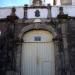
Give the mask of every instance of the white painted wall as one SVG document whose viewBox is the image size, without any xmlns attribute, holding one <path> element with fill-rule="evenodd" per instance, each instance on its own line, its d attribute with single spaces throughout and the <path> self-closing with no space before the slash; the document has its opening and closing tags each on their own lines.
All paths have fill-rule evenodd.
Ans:
<svg viewBox="0 0 75 75">
<path fill-rule="evenodd" d="M 0 18 L 5 18 L 9 15 L 11 14 L 11 8 L 0 8 Z M 20 8 L 16 8 L 16 13 L 19 18 L 23 18 L 23 13 L 24 15 L 23 11 L 24 13 L 23 7 L 18 7 Z"/>
<path fill-rule="evenodd" d="M 26 12 L 28 12 L 27 16 L 28 14 L 28 18 L 47 18 L 48 10 L 46 9 L 30 9 Z M 38 10 L 40 11 L 40 17 L 36 17 L 35 15 L 35 11 Z"/>
<path fill-rule="evenodd" d="M 72 0 L 72 5 L 75 5 L 75 0 Z"/>
<path fill-rule="evenodd" d="M 4 8 L 2 9 L 1 7 L 0 12 L 0 18 L 7 18 L 5 17 L 11 13 L 10 8 Z"/>
<path fill-rule="evenodd" d="M 75 6 L 69 6 L 71 5 L 67 6 L 69 5 L 65 6 L 67 5 L 61 7 L 65 8 L 64 9 L 64 13 L 70 15 L 68 16 L 72 16 L 75 17 Z M 5 18 L 9 15 L 11 14 L 11 8 L 0 8 L 0 18 Z M 16 13 L 19 18 L 23 18 L 24 14 L 24 12 L 23 7 L 16 7 Z M 52 6 L 52 10 L 51 11 L 52 17 L 56 17 L 57 16 L 59 12 L 59 7 L 61 6 Z M 27 14 L 29 19 L 32 18 L 36 18 L 34 13 L 36 9 L 28 9 L 27 13 L 28 12 L 28 14 Z M 41 13 L 41 16 L 38 18 L 47 18 L 48 11 L 45 7 L 45 9 L 39 9 Z"/>
<path fill-rule="evenodd" d="M 67 6 L 69 5 L 65 6 L 67 5 L 63 6 L 62 6 L 64 10 L 64 13 L 69 15 L 70 16 L 75 17 L 75 6 L 69 6 L 71 5 Z M 59 6 L 55 7 L 57 6 L 53 6 L 52 9 L 51 13 L 52 11 L 52 17 L 56 17 L 59 13 Z"/>
</svg>

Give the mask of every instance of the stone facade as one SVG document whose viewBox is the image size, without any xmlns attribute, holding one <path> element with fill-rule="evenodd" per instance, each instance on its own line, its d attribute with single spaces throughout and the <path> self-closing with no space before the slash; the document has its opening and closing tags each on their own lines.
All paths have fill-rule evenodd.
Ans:
<svg viewBox="0 0 75 75">
<path fill-rule="evenodd" d="M 1 32 L 0 39 L 0 53 L 1 61 L 0 59 L 1 66 L 0 71 L 1 75 L 21 75 L 21 54 L 22 50 L 23 36 L 25 33 L 31 30 L 35 30 L 33 29 L 40 30 L 46 30 L 52 33 L 54 38 L 53 39 L 55 47 L 55 68 L 56 74 L 54 75 L 74 75 L 75 73 L 75 63 L 74 58 L 75 60 L 74 54 L 75 56 L 75 49 L 74 47 L 75 43 L 74 45 L 75 41 L 74 39 L 75 31 L 74 27 L 75 21 L 74 23 L 75 19 L 72 17 L 70 17 L 61 12 L 60 13 L 57 18 L 52 18 L 50 14 L 50 9 L 51 9 L 49 5 L 48 9 L 49 9 L 48 13 L 48 17 L 47 18 L 37 19 L 27 19 L 26 14 L 27 9 L 25 7 L 24 9 L 24 13 L 25 11 L 24 17 L 23 19 L 19 19 L 16 15 L 13 15 L 11 13 L 11 15 L 4 19 L 0 19 L 0 28 Z M 16 11 L 12 10 L 14 14 L 15 12 Z M 62 10 L 63 12 L 63 9 Z"/>
</svg>

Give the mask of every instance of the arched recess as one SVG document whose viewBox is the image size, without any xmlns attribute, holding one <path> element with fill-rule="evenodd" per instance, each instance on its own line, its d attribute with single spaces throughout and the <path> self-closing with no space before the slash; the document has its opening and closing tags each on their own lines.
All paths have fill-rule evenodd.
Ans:
<svg viewBox="0 0 75 75">
<path fill-rule="evenodd" d="M 23 38 L 26 33 L 26 32 L 34 30 L 43 30 L 47 31 L 51 33 L 54 39 L 57 35 L 57 32 L 55 30 L 51 25 L 41 24 L 31 24 L 29 25 L 24 27 L 21 31 L 19 35 L 19 38 L 22 39 L 23 39 Z M 54 41 L 54 49 L 55 63 L 55 75 L 58 75 L 58 59 L 59 61 L 58 52 L 58 45 L 57 41 Z M 21 49 L 20 57 L 22 57 L 22 46 L 20 46 L 19 49 Z M 21 67 L 23 65 L 19 66 Z M 19 60 L 21 61 L 21 59 Z M 21 64 L 21 62 L 19 63 Z M 24 41 L 23 40 L 23 42 L 24 42 Z M 21 45 L 22 45 L 22 44 L 21 43 Z M 20 69 L 20 71 L 21 71 L 21 70 Z"/>
<path fill-rule="evenodd" d="M 44 30 L 32 30 L 30 31 L 25 34 L 24 35 L 23 37 L 22 50 L 21 65 L 21 74 L 24 75 L 55 75 L 55 62 L 54 49 L 54 45 L 52 40 L 53 36 L 52 33 L 49 32 Z"/>
</svg>

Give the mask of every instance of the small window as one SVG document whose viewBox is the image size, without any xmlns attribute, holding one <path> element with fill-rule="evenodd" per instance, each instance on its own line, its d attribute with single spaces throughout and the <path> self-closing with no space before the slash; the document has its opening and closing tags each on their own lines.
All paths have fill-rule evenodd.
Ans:
<svg viewBox="0 0 75 75">
<path fill-rule="evenodd" d="M 41 41 L 41 37 L 39 36 L 35 36 L 35 39 L 33 40 L 37 41 Z"/>
</svg>

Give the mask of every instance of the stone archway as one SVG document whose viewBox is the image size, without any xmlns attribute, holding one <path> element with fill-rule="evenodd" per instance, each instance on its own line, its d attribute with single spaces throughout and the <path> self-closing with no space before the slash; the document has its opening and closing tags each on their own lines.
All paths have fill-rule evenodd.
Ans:
<svg viewBox="0 0 75 75">
<path fill-rule="evenodd" d="M 29 25 L 24 27 L 21 31 L 19 35 L 19 38 L 22 39 L 23 39 L 23 35 L 24 36 L 26 32 L 33 30 L 44 30 L 49 32 L 52 33 L 54 39 L 57 35 L 57 34 L 55 30 L 51 25 L 41 24 L 31 24 Z M 54 48 L 55 60 L 55 75 L 58 75 L 58 63 L 57 63 L 59 59 L 58 54 L 59 53 L 58 50 L 58 44 L 55 40 L 54 43 Z M 19 49 L 22 51 L 22 46 L 20 45 Z M 20 54 L 20 58 L 22 56 L 22 54 Z M 21 51 L 21 53 L 22 53 L 22 52 Z M 21 60 L 22 59 L 20 59 L 20 60 Z M 21 64 L 21 63 L 20 62 L 20 64 Z"/>
<path fill-rule="evenodd" d="M 22 52 L 21 63 L 22 61 L 21 66 L 21 74 L 24 75 L 55 75 L 55 62 L 54 49 L 54 45 L 53 40 L 52 42 L 53 37 L 52 33 L 49 32 L 44 30 L 30 30 L 32 31 L 28 31 L 25 35 L 24 33 L 23 40 L 24 42 L 22 44 Z"/>
</svg>

